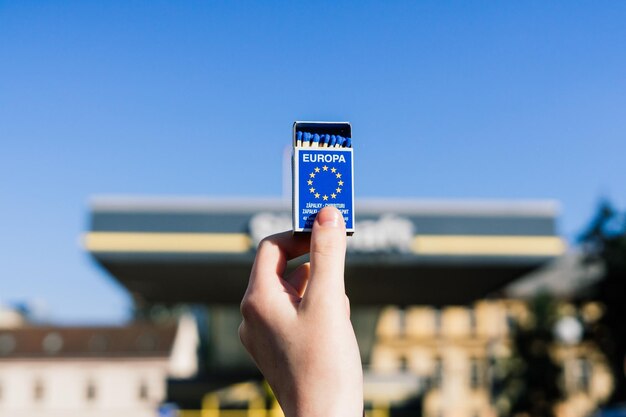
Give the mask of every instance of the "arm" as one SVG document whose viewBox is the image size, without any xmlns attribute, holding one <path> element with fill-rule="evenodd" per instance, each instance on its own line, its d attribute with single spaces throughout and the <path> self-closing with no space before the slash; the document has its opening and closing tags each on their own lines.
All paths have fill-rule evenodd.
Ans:
<svg viewBox="0 0 626 417">
<path fill-rule="evenodd" d="M 346 242 L 345 226 L 342 215 L 332 206 L 321 210 L 316 218 L 310 240 L 305 236 L 293 237 L 291 231 L 265 238 L 259 246 L 246 293 L 241 304 L 243 319 L 239 332 L 241 340 L 274 391 L 286 417 L 361 417 L 363 413 L 363 389 L 362 370 L 358 346 L 350 320 L 349 304 L 344 287 L 344 265 Z M 310 244 L 310 263 L 303 264 L 288 276 L 283 276 L 287 261 L 308 252 Z"/>
</svg>

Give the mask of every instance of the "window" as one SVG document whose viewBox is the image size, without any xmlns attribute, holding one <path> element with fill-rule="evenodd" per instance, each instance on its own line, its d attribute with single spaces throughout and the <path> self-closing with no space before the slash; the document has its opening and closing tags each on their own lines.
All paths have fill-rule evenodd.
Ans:
<svg viewBox="0 0 626 417">
<path fill-rule="evenodd" d="M 139 399 L 143 400 L 147 400 L 149 397 L 149 393 L 148 386 L 145 380 L 142 380 L 139 386 L 138 395 Z"/>
<path fill-rule="evenodd" d="M 85 395 L 87 402 L 92 402 L 96 399 L 97 395 L 97 390 L 94 382 L 92 381 L 88 381 L 85 392 Z"/>
<path fill-rule="evenodd" d="M 442 331 L 442 311 L 438 309 L 438 310 L 435 311 L 435 317 L 434 315 L 435 321 L 435 333 L 437 336 L 441 336 L 443 332 Z"/>
<path fill-rule="evenodd" d="M 406 310 L 402 309 L 398 309 L 398 317 L 399 323 L 398 322 L 399 331 L 399 335 L 397 336 L 404 337 L 408 334 L 407 329 Z"/>
<path fill-rule="evenodd" d="M 443 362 L 441 358 L 436 358 L 435 361 L 433 379 L 432 377 L 432 382 L 433 388 L 441 388 L 443 381 L 444 372 L 443 367 Z"/>
<path fill-rule="evenodd" d="M 36 380 L 33 387 L 33 398 L 35 402 L 39 402 L 43 400 L 45 392 L 43 382 L 40 380 Z"/>
<path fill-rule="evenodd" d="M 477 319 L 475 310 L 473 308 L 469 308 L 468 311 L 469 317 L 470 331 L 470 335 L 474 338 L 477 334 Z"/>
<path fill-rule="evenodd" d="M 408 363 L 408 359 L 405 355 L 401 355 L 399 359 L 399 370 L 402 372 L 407 372 L 409 369 Z"/>
<path fill-rule="evenodd" d="M 578 389 L 584 392 L 588 392 L 589 390 L 592 373 L 591 364 L 589 361 L 584 358 L 579 358 L 577 361 L 579 369 L 579 377 L 577 383 Z"/>
<path fill-rule="evenodd" d="M 470 387 L 473 389 L 479 388 L 481 385 L 480 364 L 478 358 L 470 358 Z"/>
<path fill-rule="evenodd" d="M 512 335 L 510 334 L 514 334 L 517 330 L 517 322 L 515 318 L 512 313 L 508 312 L 507 311 L 506 318 L 507 334 Z"/>
</svg>

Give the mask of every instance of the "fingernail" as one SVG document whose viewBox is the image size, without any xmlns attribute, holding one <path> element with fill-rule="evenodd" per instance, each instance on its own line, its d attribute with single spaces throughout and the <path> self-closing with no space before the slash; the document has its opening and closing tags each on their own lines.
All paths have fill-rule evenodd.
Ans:
<svg viewBox="0 0 626 417">
<path fill-rule="evenodd" d="M 324 207 L 318 214 L 316 218 L 317 222 L 322 226 L 327 227 L 338 227 L 343 223 L 343 218 L 340 212 L 336 208 L 332 207 Z"/>
</svg>

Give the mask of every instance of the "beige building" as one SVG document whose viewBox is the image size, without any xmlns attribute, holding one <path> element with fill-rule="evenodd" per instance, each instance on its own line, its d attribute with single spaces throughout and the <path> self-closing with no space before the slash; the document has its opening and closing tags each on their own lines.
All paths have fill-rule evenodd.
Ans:
<svg viewBox="0 0 626 417">
<path fill-rule="evenodd" d="M 366 401 L 384 408 L 403 407 L 413 398 L 422 398 L 422 415 L 426 417 L 464 417 L 509 415 L 510 406 L 505 399 L 492 398 L 494 363 L 512 358 L 514 353 L 513 338 L 509 324 L 527 325 L 532 319 L 526 303 L 519 300 L 481 300 L 469 307 L 450 306 L 439 309 L 423 306 L 413 306 L 405 308 L 389 307 L 380 314 L 370 368 L 366 375 Z M 563 368 L 560 384 L 564 400 L 555 407 L 555 414 L 560 417 L 584 417 L 594 411 L 611 393 L 612 379 L 604 357 L 593 343 L 570 339 L 554 343 L 550 353 L 555 363 Z M 407 380 L 409 375 L 419 382 L 399 396 L 397 390 L 384 391 L 374 382 L 382 375 Z M 572 316 L 563 316 L 570 320 Z"/>
<path fill-rule="evenodd" d="M 432 417 L 459 416 L 497 416 L 490 397 L 488 364 L 490 360 L 509 355 L 510 349 L 509 332 L 507 322 L 517 306 L 502 302 L 480 301 L 471 308 L 461 307 L 449 307 L 441 309 L 424 306 L 412 306 L 404 309 L 389 307 L 382 312 L 377 327 L 377 338 L 372 352 L 371 365 L 368 375 L 412 374 L 422 382 L 420 391 L 408 393 L 406 398 L 393 398 L 389 405 L 402 406 L 402 402 L 414 397 L 422 397 L 423 415 Z M 378 390 L 367 394 L 373 396 L 367 400 L 380 404 L 385 401 Z"/>
<path fill-rule="evenodd" d="M 557 233 L 558 204 L 551 201 L 460 201 L 359 199 L 356 233 L 349 240 L 345 274 L 346 291 L 351 299 L 352 319 L 365 367 L 365 400 L 369 415 L 383 417 L 390 407 L 430 417 L 463 417 L 508 415 L 512 405 L 503 397 L 494 398 L 494 381 L 503 377 L 500 365 L 515 357 L 511 325 L 532 319 L 524 299 L 549 283 L 567 292 L 573 281 L 586 285 L 598 277 L 581 276 L 578 260 L 569 256 L 566 243 Z M 197 398 L 172 398 L 188 410 L 184 416 L 219 415 L 220 407 L 231 412 L 238 402 L 244 410 L 270 404 L 259 374 L 238 340 L 236 329 L 240 322 L 238 307 L 248 280 L 257 242 L 266 235 L 291 228 L 289 199 L 242 199 L 131 197 L 99 197 L 92 202 L 89 229 L 83 237 L 84 246 L 97 262 L 131 293 L 137 308 L 184 303 L 205 304 L 208 333 L 207 372 L 195 382 Z M 556 408 L 560 416 L 579 417 L 603 401 L 610 383 L 598 349 L 578 341 L 553 345 L 554 360 L 563 365 L 563 390 L 566 400 Z M 517 285 L 520 296 L 503 292 L 507 285 Z M 530 283 L 522 278 L 536 274 Z M 589 383 L 570 382 L 585 378 Z M 391 304 L 409 307 L 383 307 Z"/>
<path fill-rule="evenodd" d="M 198 337 L 195 321 L 191 317 L 183 316 L 178 324 L 158 325 L 137 323 L 122 327 L 58 327 L 22 325 L 0 328 L 0 417 L 149 417 L 156 416 L 158 407 L 166 398 L 167 381 L 169 377 L 185 378 L 194 375 L 197 370 L 196 352 Z"/>
</svg>

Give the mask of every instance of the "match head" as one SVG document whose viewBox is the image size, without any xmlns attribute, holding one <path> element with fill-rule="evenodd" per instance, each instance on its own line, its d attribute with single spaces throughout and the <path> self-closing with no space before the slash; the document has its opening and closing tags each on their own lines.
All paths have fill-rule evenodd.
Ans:
<svg viewBox="0 0 626 417">
<path fill-rule="evenodd" d="M 339 147 L 343 147 L 345 140 L 342 136 L 338 135 L 336 136 L 337 140 L 337 144 Z"/>
<path fill-rule="evenodd" d="M 337 139 L 335 135 L 331 135 L 330 140 L 330 147 L 334 147 L 336 145 L 337 141 Z"/>
<path fill-rule="evenodd" d="M 347 137 L 345 143 L 345 147 L 346 147 L 350 148 L 351 146 L 351 138 L 349 137 Z"/>
<path fill-rule="evenodd" d="M 313 136 L 312 142 L 314 146 L 317 146 L 319 144 L 320 140 L 320 138 L 319 134 L 315 133 Z"/>
<path fill-rule="evenodd" d="M 301 142 L 303 134 L 303 132 L 302 131 L 298 131 L 296 134 L 296 138 L 297 142 Z"/>
</svg>

